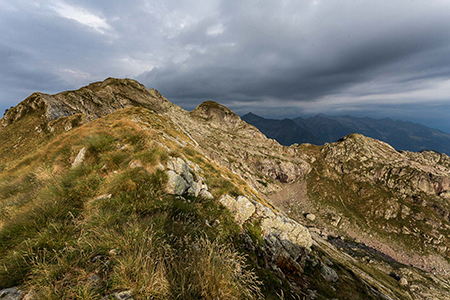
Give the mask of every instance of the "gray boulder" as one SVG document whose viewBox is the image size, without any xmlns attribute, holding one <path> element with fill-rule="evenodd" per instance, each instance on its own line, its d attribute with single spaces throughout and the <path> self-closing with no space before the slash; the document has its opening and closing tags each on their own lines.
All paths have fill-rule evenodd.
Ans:
<svg viewBox="0 0 450 300">
<path fill-rule="evenodd" d="M 199 194 L 199 197 L 210 200 L 214 199 L 213 195 L 208 191 L 204 189 L 202 189 Z"/>
<path fill-rule="evenodd" d="M 24 292 L 16 287 L 10 287 L 12 288 L 8 288 L 1 290 L 0 291 L 0 299 L 5 300 L 19 300 L 21 299 Z"/>
<path fill-rule="evenodd" d="M 206 198 L 212 198 L 212 195 L 208 191 L 207 185 L 203 181 L 204 179 L 197 172 L 203 172 L 199 166 L 187 160 L 187 161 L 179 157 L 171 157 L 168 161 L 166 165 L 167 169 L 166 173 L 167 173 L 169 178 L 167 186 L 167 192 L 171 194 L 180 195 L 180 196 L 185 194 L 196 197 L 200 196 Z M 206 192 L 202 192 L 203 189 Z"/>
<path fill-rule="evenodd" d="M 229 209 L 233 214 L 237 223 L 241 225 L 253 215 L 256 210 L 255 206 L 250 200 L 243 196 L 239 196 L 235 199 L 228 195 L 223 195 L 219 200 L 219 202 Z"/>
<path fill-rule="evenodd" d="M 329 282 L 337 282 L 339 278 L 335 270 L 325 265 L 322 265 L 321 270 L 321 274 L 324 279 Z"/>
<path fill-rule="evenodd" d="M 183 179 L 183 177 L 171 170 L 170 169 L 167 173 L 168 177 L 167 188 L 166 188 L 168 193 L 178 195 L 183 195 L 185 192 L 189 187 L 188 183 Z"/>
</svg>

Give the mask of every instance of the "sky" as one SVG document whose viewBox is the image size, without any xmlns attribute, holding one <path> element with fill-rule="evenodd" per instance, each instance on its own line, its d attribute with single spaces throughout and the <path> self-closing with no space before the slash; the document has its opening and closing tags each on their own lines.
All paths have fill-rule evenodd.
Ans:
<svg viewBox="0 0 450 300">
<path fill-rule="evenodd" d="M 171 101 L 190 111 L 205 100 L 213 100 L 223 104 L 241 115 L 251 111 L 265 117 L 278 118 L 314 115 L 318 113 L 398 119 L 420 123 L 450 133 L 450 0 L 298 0 L 294 1 L 278 0 L 208 0 L 122 1 L 114 0 L 68 1 L 0 0 L 0 110 L 14 106 L 35 91 L 54 93 L 77 88 L 108 77 L 135 78 L 149 88 L 155 88 Z"/>
</svg>

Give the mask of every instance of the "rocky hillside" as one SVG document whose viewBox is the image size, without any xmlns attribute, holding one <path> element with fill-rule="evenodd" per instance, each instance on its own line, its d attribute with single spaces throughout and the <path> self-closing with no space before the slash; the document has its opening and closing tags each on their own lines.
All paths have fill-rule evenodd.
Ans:
<svg viewBox="0 0 450 300">
<path fill-rule="evenodd" d="M 286 147 L 267 137 L 222 105 L 208 100 L 189 112 L 171 103 L 155 90 L 149 90 L 134 80 L 110 78 L 80 89 L 53 95 L 35 93 L 7 113 L 1 121 L 0 198 L 0 296 L 12 299 L 371 299 L 448 299 L 450 295 L 450 240 L 450 158 L 435 152 L 398 152 L 387 144 L 359 135 L 350 135 L 335 143 L 319 146 L 305 144 Z"/>
<path fill-rule="evenodd" d="M 328 116 L 323 114 L 319 114 L 313 117 L 305 118 L 298 117 L 293 119 L 276 120 L 263 118 L 249 112 L 241 118 L 247 122 L 255 126 L 263 132 L 267 136 L 275 139 L 283 145 L 290 145 L 296 143 L 310 143 L 318 145 L 334 142 L 343 137 L 353 133 L 357 133 L 383 141 L 388 143 L 398 150 L 420 151 L 425 150 L 432 150 L 449 154 L 450 152 L 450 134 L 418 124 L 398 120 L 396 121 L 389 119 L 358 118 L 347 116 Z"/>
</svg>

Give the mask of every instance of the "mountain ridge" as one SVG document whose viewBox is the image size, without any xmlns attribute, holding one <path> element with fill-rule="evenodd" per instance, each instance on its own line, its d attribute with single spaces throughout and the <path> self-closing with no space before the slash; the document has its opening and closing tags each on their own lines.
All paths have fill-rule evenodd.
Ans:
<svg viewBox="0 0 450 300">
<path fill-rule="evenodd" d="M 58 119 L 47 118 L 46 110 L 53 100 L 32 102 L 33 96 L 11 111 L 0 130 L 3 142 L 0 146 L 0 236 L 5 243 L 0 244 L 0 279 L 0 287 L 35 293 L 37 298 L 119 298 L 126 294 L 129 299 L 151 298 L 278 299 L 284 295 L 284 299 L 428 299 L 447 299 L 450 295 L 450 203 L 450 160 L 447 155 L 429 151 L 417 152 L 397 151 L 388 144 L 359 134 L 353 134 L 323 146 L 308 144 L 285 146 L 266 136 L 220 103 L 205 101 L 190 113 L 171 103 L 157 92 L 127 79 L 107 79 L 76 91 L 59 94 L 65 97 L 56 107 Z M 156 265 L 152 257 L 165 263 Z"/>
<path fill-rule="evenodd" d="M 290 145 L 296 143 L 310 143 L 320 145 L 327 143 L 334 142 L 347 135 L 354 133 L 358 133 L 387 142 L 392 145 L 398 150 L 418 151 L 425 150 L 432 150 L 443 153 L 450 153 L 450 134 L 415 123 L 399 120 L 395 121 L 388 118 L 380 119 L 375 119 L 367 117 L 361 118 L 346 116 L 329 116 L 321 114 L 311 117 L 305 119 L 300 117 L 287 120 L 292 120 L 295 124 L 280 126 L 281 120 L 271 119 L 266 119 L 261 117 L 255 118 L 256 114 L 246 114 L 241 117 L 258 128 L 270 137 L 277 139 L 282 145 Z M 291 134 L 287 140 L 286 137 L 287 132 Z"/>
</svg>

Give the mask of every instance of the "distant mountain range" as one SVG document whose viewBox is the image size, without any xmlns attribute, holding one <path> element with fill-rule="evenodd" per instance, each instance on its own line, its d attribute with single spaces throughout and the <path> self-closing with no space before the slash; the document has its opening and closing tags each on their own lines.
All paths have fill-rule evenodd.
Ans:
<svg viewBox="0 0 450 300">
<path fill-rule="evenodd" d="M 319 114 L 313 117 L 305 118 L 298 117 L 293 119 L 266 119 L 252 113 L 249 113 L 241 117 L 244 121 L 255 126 L 263 133 L 267 136 L 276 140 L 283 145 L 290 145 L 296 143 L 309 143 L 318 145 L 334 142 L 347 135 L 354 133 L 359 133 L 388 143 L 398 150 L 418 151 L 427 150 L 432 150 L 443 153 L 450 154 L 450 134 L 415 123 L 389 119 L 390 118 L 379 119 L 375 119 L 367 117 L 363 118 L 359 118 L 347 116 L 328 116 L 323 114 Z"/>
</svg>

